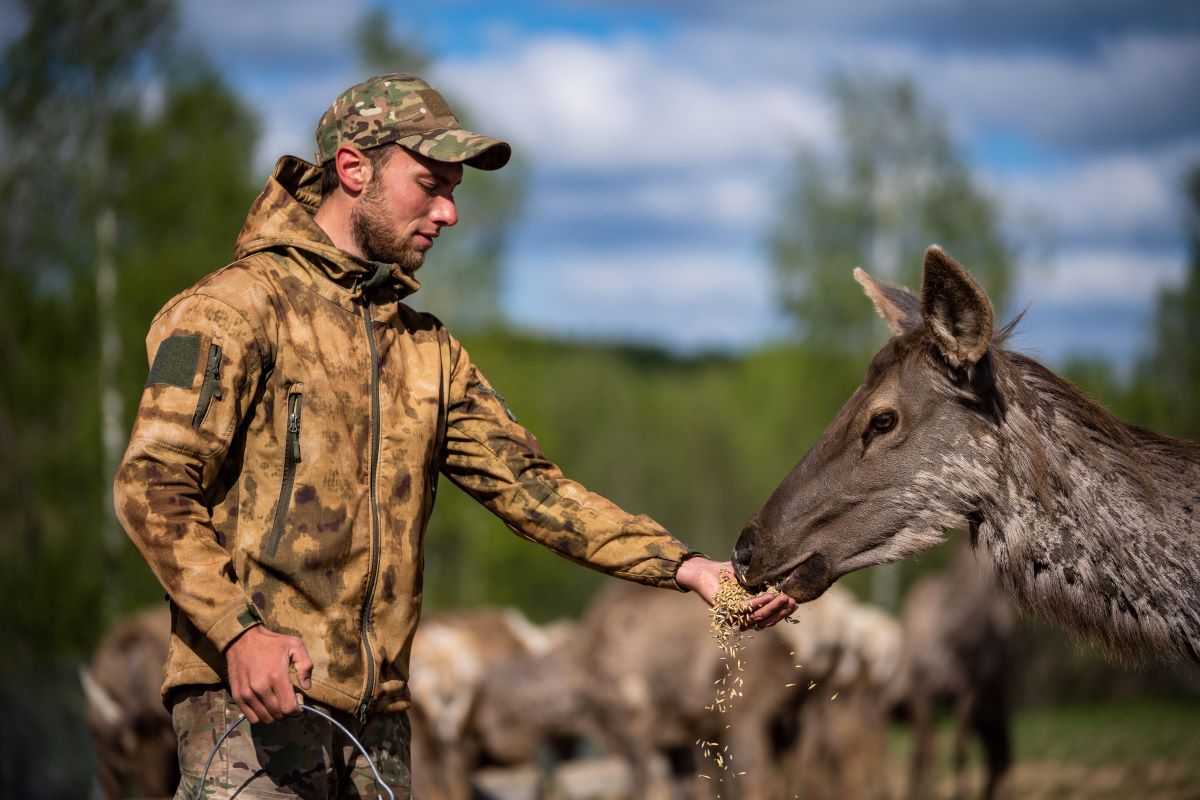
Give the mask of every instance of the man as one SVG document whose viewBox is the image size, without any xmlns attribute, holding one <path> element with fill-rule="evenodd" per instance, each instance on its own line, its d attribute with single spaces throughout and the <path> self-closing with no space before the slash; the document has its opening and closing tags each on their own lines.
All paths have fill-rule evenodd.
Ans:
<svg viewBox="0 0 1200 800">
<path fill-rule="evenodd" d="M 170 595 L 174 626 L 163 691 L 179 735 L 183 796 L 193 796 L 215 738 L 242 711 L 254 726 L 225 740 L 209 773 L 210 796 L 372 796 L 372 777 L 321 720 L 297 713 L 297 690 L 355 731 L 400 796 L 408 793 L 407 661 L 420 609 L 423 536 L 441 472 L 501 518 L 513 531 L 581 564 L 643 584 L 694 590 L 711 603 L 723 565 L 691 551 L 647 517 L 633 516 L 561 475 L 438 320 L 400 302 L 419 287 L 414 274 L 439 235 L 458 221 L 453 195 L 466 166 L 497 170 L 507 162 L 511 148 L 501 141 L 463 130 L 442 96 L 417 77 L 396 74 L 375 77 L 339 95 L 317 125 L 318 166 L 284 156 L 247 217 L 231 263 L 171 300 L 153 321 L 147 340 L 151 368 L 129 445 L 116 479 L 116 505 L 122 524 Z M 795 607 L 782 595 L 756 602 L 754 624 L 773 625 Z"/>
</svg>

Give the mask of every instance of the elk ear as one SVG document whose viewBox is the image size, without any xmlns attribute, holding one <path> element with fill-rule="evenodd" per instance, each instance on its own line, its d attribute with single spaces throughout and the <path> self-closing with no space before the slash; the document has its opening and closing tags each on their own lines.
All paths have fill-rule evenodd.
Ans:
<svg viewBox="0 0 1200 800">
<path fill-rule="evenodd" d="M 969 368 L 979 361 L 990 347 L 993 331 L 993 310 L 989 298 L 968 273 L 935 244 L 925 252 L 923 285 L 920 301 L 921 315 L 930 334 L 949 364 L 956 368 Z"/>
<path fill-rule="evenodd" d="M 853 272 L 854 279 L 861 285 L 865 293 L 873 303 L 878 313 L 884 320 L 894 335 L 900 335 L 922 323 L 920 299 L 907 288 L 888 285 L 876 280 L 860 267 L 856 267 Z"/>
</svg>

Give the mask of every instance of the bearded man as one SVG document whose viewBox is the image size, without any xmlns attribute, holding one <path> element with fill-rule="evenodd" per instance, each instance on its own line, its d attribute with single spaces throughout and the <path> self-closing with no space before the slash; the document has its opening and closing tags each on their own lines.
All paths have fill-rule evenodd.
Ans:
<svg viewBox="0 0 1200 800">
<path fill-rule="evenodd" d="M 372 773 L 323 721 L 298 710 L 300 699 L 330 713 L 360 738 L 398 798 L 409 796 L 408 658 L 422 597 L 422 546 L 440 472 L 503 520 L 512 531 L 576 562 L 618 577 L 654 586 L 695 591 L 710 603 L 727 566 L 691 551 L 650 518 L 629 514 L 561 475 L 439 320 L 402 302 L 420 287 L 414 276 L 438 236 L 458 221 L 453 194 L 466 166 L 492 171 L 505 165 L 512 151 L 505 142 L 464 130 L 440 94 L 414 75 L 393 74 L 374 77 L 340 94 L 317 124 L 317 165 L 284 156 L 248 214 L 231 263 L 173 298 L 154 319 L 146 341 L 151 367 L 129 444 L 115 481 L 116 508 L 123 526 L 169 594 L 174 625 L 163 690 L 179 739 L 181 797 L 194 797 L 214 742 L 241 710 L 253 725 L 223 741 L 207 774 L 205 797 L 373 797 Z M 753 623 L 772 625 L 794 610 L 793 600 L 780 595 L 754 603 Z"/>
</svg>

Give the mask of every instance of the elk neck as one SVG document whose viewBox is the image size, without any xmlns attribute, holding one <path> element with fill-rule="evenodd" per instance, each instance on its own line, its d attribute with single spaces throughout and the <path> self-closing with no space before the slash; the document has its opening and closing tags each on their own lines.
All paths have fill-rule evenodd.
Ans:
<svg viewBox="0 0 1200 800">
<path fill-rule="evenodd" d="M 1112 657 L 1133 662 L 1146 652 L 1200 662 L 1200 530 L 1195 513 L 1200 504 L 1200 446 L 1123 424 L 1079 390 L 1030 358 L 997 352 L 996 388 L 1005 409 L 996 427 L 1000 442 L 1000 473 L 972 519 L 972 538 L 983 542 L 998 577 L 1027 609 L 1055 620 L 1069 630 L 1103 644 Z"/>
</svg>

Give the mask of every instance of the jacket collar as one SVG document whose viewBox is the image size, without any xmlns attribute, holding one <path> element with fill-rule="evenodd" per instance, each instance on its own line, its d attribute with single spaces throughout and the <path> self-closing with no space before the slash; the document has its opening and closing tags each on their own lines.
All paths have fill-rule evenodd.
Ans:
<svg viewBox="0 0 1200 800">
<path fill-rule="evenodd" d="M 320 168 L 294 156 L 285 156 L 279 159 L 264 189 L 253 203 L 235 245 L 235 257 L 239 259 L 258 252 L 273 251 L 289 256 L 307 275 L 309 285 L 321 295 L 351 309 L 366 291 L 372 291 L 372 299 L 391 300 L 405 297 L 420 289 L 420 283 L 397 266 L 358 258 L 336 247 L 313 219 L 320 202 Z"/>
</svg>

